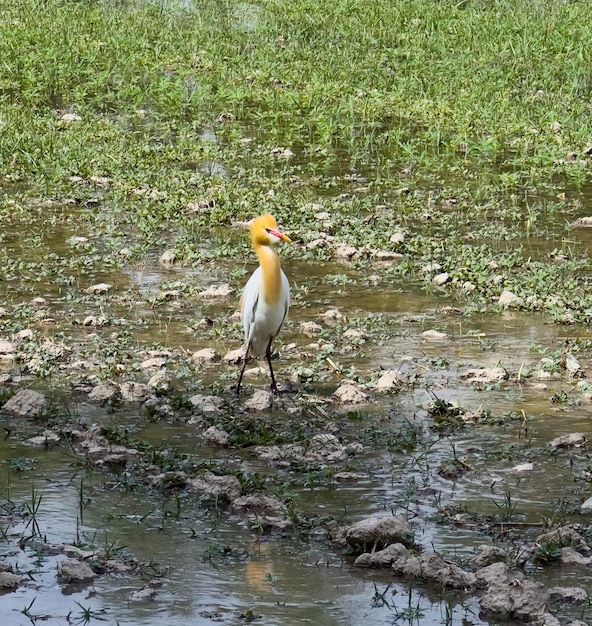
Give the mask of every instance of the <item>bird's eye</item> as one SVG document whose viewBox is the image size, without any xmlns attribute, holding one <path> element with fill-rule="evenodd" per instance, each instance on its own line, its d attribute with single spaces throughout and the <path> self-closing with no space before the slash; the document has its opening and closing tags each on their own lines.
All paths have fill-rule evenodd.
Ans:
<svg viewBox="0 0 592 626">
<path fill-rule="evenodd" d="M 271 229 L 269 228 L 265 228 L 265 230 L 267 233 L 271 233 Z"/>
</svg>

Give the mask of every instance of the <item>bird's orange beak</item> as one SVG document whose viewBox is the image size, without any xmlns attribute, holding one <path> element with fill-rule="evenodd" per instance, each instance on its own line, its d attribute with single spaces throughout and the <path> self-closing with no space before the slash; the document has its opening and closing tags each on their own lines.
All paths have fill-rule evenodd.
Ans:
<svg viewBox="0 0 592 626">
<path fill-rule="evenodd" d="M 287 235 L 276 230 L 273 230 L 269 232 L 274 235 L 276 237 L 287 243 L 292 243 L 292 241 Z"/>
</svg>

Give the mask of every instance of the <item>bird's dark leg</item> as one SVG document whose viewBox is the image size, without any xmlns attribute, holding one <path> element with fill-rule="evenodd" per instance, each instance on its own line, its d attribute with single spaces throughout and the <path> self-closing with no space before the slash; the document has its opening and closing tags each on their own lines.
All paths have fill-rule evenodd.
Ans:
<svg viewBox="0 0 592 626">
<path fill-rule="evenodd" d="M 249 360 L 249 354 L 250 344 L 249 344 L 246 349 L 242 367 L 241 370 L 238 382 L 236 389 L 236 393 L 237 397 L 240 393 L 240 390 L 243 377 L 247 363 Z"/>
<path fill-rule="evenodd" d="M 272 367 L 271 358 L 271 347 L 273 338 L 270 338 L 265 354 L 267 362 L 269 367 L 271 379 L 271 389 L 274 394 L 278 394 L 278 390 L 277 386 Z"/>
</svg>

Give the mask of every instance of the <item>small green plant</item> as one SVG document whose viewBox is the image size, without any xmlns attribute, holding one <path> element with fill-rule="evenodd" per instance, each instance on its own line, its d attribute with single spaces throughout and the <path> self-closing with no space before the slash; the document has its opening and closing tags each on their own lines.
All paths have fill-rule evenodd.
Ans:
<svg viewBox="0 0 592 626">
<path fill-rule="evenodd" d="M 533 555 L 533 560 L 537 563 L 546 565 L 557 561 L 561 558 L 562 550 L 561 546 L 553 543 L 544 543 L 539 545 L 538 545 Z"/>
<path fill-rule="evenodd" d="M 514 516 L 516 512 L 517 504 L 513 499 L 510 491 L 506 491 L 504 495 L 503 502 L 499 503 L 494 500 L 493 502 L 498 511 L 501 521 L 506 522 L 511 521 Z"/>
</svg>

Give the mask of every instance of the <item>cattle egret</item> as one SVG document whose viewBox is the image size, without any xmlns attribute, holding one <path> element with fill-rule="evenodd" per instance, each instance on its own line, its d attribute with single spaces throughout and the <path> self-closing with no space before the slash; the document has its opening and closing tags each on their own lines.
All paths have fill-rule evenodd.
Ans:
<svg viewBox="0 0 592 626">
<path fill-rule="evenodd" d="M 250 357 L 260 357 L 265 355 L 269 367 L 271 379 L 271 390 L 276 394 L 278 390 L 271 363 L 271 349 L 273 340 L 279 333 L 288 311 L 290 302 L 290 292 L 288 280 L 280 265 L 279 258 L 273 246 L 280 241 L 291 243 L 290 238 L 278 230 L 277 223 L 272 215 L 266 214 L 254 220 L 250 229 L 252 246 L 259 260 L 259 266 L 252 274 L 245 287 L 241 300 L 241 317 L 243 324 L 246 348 L 245 355 L 236 391 L 239 394 L 246 365 Z"/>
</svg>

